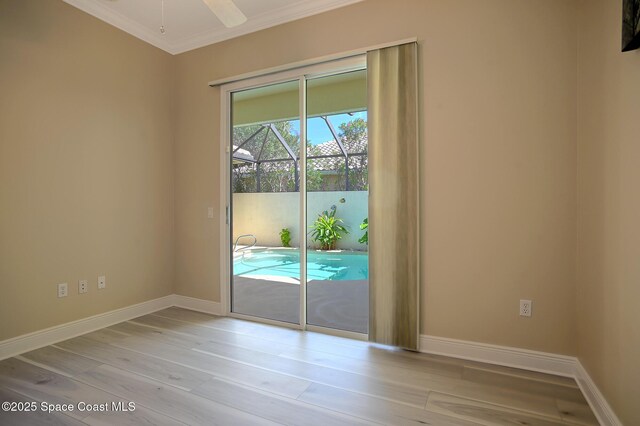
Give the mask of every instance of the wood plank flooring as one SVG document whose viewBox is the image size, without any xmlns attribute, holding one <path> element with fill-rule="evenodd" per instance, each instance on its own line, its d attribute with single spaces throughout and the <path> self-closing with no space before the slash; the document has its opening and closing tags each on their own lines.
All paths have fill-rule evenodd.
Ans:
<svg viewBox="0 0 640 426">
<path fill-rule="evenodd" d="M 169 308 L 0 362 L 0 400 L 18 403 L 74 404 L 74 411 L 0 412 L 0 424 L 15 425 L 63 424 L 116 425 L 358 425 L 362 424 L 409 425 L 598 425 L 576 382 L 571 379 L 443 357 L 415 353 L 317 333 L 298 331 L 224 317 L 217 317 L 178 308 Z M 77 404 L 81 401 L 88 404 L 107 404 L 109 411 L 80 410 Z M 135 403 L 135 411 L 113 411 L 112 403 Z"/>
</svg>

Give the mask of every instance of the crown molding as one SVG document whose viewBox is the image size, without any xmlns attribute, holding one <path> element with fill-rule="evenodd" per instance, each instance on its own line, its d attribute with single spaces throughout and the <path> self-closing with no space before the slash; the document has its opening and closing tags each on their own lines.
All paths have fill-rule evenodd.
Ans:
<svg viewBox="0 0 640 426">
<path fill-rule="evenodd" d="M 65 2 L 109 24 L 171 54 L 175 55 L 268 28 L 363 1 L 364 0 L 307 0 L 290 6 L 274 9 L 266 13 L 251 17 L 245 24 L 234 28 L 224 28 L 203 32 L 171 43 L 161 36 L 123 15 L 114 11 L 101 3 L 90 0 L 62 0 Z"/>
<path fill-rule="evenodd" d="M 101 3 L 91 0 L 63 0 L 64 2 L 113 26 L 135 37 L 167 52 L 173 54 L 171 45 L 159 35 L 142 26 L 136 22 L 125 16 L 110 9 Z"/>
<path fill-rule="evenodd" d="M 250 18 L 244 25 L 230 29 L 226 28 L 212 31 L 204 32 L 182 40 L 177 42 L 173 46 L 174 54 L 178 54 L 240 36 L 255 32 L 275 26 L 321 13 L 363 1 L 364 0 L 309 0 L 295 5 L 276 9 Z"/>
</svg>

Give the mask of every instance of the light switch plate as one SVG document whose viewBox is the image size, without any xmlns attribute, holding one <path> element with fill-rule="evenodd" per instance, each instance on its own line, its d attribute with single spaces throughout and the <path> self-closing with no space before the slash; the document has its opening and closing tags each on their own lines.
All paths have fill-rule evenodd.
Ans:
<svg viewBox="0 0 640 426">
<path fill-rule="evenodd" d="M 102 275 L 103 276 L 98 276 L 98 289 L 102 289 L 106 288 L 106 276 Z"/>
<path fill-rule="evenodd" d="M 66 297 L 68 294 L 68 284 L 66 283 L 61 283 L 57 284 L 57 292 L 58 298 Z"/>
</svg>

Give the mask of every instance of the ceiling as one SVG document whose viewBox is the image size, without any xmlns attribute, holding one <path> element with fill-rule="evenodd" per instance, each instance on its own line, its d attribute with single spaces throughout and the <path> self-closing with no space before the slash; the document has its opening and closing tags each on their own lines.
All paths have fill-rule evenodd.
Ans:
<svg viewBox="0 0 640 426">
<path fill-rule="evenodd" d="M 201 0 L 164 0 L 164 27 L 166 31 L 164 35 L 160 33 L 161 19 L 161 0 L 63 0 L 67 3 L 149 43 L 172 54 L 176 54 L 270 27 L 358 2 L 363 0 L 234 0 L 235 4 L 248 18 L 247 22 L 234 28 L 226 28 Z"/>
</svg>

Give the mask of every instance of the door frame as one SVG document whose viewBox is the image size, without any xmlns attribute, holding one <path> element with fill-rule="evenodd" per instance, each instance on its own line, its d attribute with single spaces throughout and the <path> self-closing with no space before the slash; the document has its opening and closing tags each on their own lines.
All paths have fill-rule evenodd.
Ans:
<svg viewBox="0 0 640 426">
<path fill-rule="evenodd" d="M 298 80 L 299 86 L 299 101 L 300 135 L 301 140 L 306 140 L 306 80 L 337 74 L 366 69 L 366 55 L 362 54 L 338 60 L 281 71 L 228 83 L 220 86 L 220 136 L 219 143 L 220 165 L 220 212 L 220 273 L 221 315 L 296 329 L 315 331 L 360 340 L 368 340 L 368 335 L 359 333 L 311 325 L 307 325 L 306 310 L 306 257 L 307 253 L 306 222 L 306 144 L 300 144 L 300 192 L 299 225 L 301 230 L 299 243 L 300 251 L 301 276 L 300 280 L 299 323 L 296 324 L 235 313 L 231 311 L 231 259 L 232 240 L 231 229 L 232 215 L 231 166 L 231 93 L 264 86 Z"/>
</svg>

